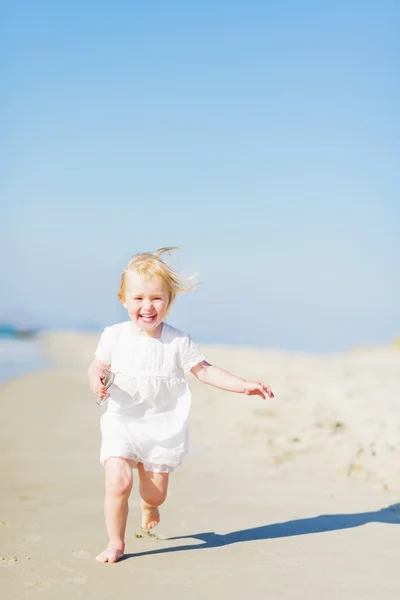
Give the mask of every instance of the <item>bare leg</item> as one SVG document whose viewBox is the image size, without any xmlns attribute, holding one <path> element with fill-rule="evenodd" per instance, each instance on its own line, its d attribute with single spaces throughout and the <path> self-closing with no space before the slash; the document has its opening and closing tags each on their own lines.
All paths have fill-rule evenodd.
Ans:
<svg viewBox="0 0 400 600">
<path fill-rule="evenodd" d="M 149 471 L 145 471 L 142 463 L 138 463 L 138 468 L 140 483 L 139 490 L 142 501 L 142 526 L 143 530 L 147 531 L 151 529 L 159 523 L 160 519 L 158 507 L 166 500 L 169 478 L 169 473 L 161 473 Z"/>
<path fill-rule="evenodd" d="M 129 508 L 128 501 L 132 486 L 133 477 L 132 472 L 133 462 L 120 457 L 110 457 L 105 464 L 106 488 L 104 511 L 107 531 L 109 538 L 109 544 L 106 550 L 96 557 L 97 562 L 116 562 L 123 556 L 125 547 L 125 536 L 126 526 Z"/>
</svg>

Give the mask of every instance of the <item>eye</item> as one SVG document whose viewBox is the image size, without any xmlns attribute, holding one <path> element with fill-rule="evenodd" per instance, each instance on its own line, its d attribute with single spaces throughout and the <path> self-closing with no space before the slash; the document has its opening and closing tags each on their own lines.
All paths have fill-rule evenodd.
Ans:
<svg viewBox="0 0 400 600">
<path fill-rule="evenodd" d="M 156 297 L 152 300 L 159 301 L 163 300 L 162 299 L 162 297 Z"/>
<path fill-rule="evenodd" d="M 135 296 L 133 299 L 136 301 L 141 301 L 142 299 L 142 297 L 140 296 Z"/>
</svg>

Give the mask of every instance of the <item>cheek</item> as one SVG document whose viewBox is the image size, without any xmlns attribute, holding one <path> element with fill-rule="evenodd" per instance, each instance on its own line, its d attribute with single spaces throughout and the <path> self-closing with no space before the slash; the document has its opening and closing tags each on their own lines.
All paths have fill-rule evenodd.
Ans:
<svg viewBox="0 0 400 600">
<path fill-rule="evenodd" d="M 160 303 L 157 307 L 157 312 L 160 314 L 164 314 L 167 310 L 168 304 L 167 302 L 165 303 Z"/>
<path fill-rule="evenodd" d="M 130 315 L 136 314 L 138 312 L 139 308 L 131 302 L 128 301 L 126 307 Z"/>
</svg>

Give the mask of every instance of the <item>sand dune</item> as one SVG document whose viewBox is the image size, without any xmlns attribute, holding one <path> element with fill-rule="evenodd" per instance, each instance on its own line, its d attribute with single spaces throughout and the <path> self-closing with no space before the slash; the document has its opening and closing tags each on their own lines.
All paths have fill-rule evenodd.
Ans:
<svg viewBox="0 0 400 600">
<path fill-rule="evenodd" d="M 173 476 L 169 497 L 162 509 L 162 522 L 158 529 L 162 539 L 141 539 L 134 535 L 139 525 L 139 503 L 136 489 L 132 496 L 127 549 L 130 556 L 117 565 L 97 565 L 92 559 L 106 541 L 102 516 L 103 473 L 98 461 L 100 435 L 97 421 L 101 413 L 86 383 L 86 372 L 98 336 L 59 332 L 43 336 L 45 351 L 55 362 L 53 369 L 6 383 L 0 389 L 2 413 L 0 466 L 2 474 L 0 511 L 4 597 L 105 598 L 116 593 L 124 598 L 136 593 L 142 598 L 153 598 L 162 593 L 166 598 L 243 597 L 291 599 L 295 597 L 358 599 L 393 599 L 398 597 L 397 562 L 400 516 L 397 504 L 400 494 L 400 351 L 388 348 L 366 349 L 326 358 L 275 351 L 214 347 L 203 348 L 209 360 L 244 377 L 262 379 L 271 384 L 277 399 L 267 401 L 225 393 L 200 384 L 190 376 L 194 396 L 192 416 L 190 453 Z"/>
</svg>

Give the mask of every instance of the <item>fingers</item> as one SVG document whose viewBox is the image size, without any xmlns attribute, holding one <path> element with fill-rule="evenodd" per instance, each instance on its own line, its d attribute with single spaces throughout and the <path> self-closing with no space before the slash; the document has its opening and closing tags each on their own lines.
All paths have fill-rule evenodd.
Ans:
<svg viewBox="0 0 400 600">
<path fill-rule="evenodd" d="M 270 398 L 274 398 L 274 393 L 273 393 L 271 388 L 269 387 L 271 386 L 267 386 L 266 391 L 266 392 Z"/>
<path fill-rule="evenodd" d="M 265 400 L 267 396 L 274 399 L 274 395 L 270 386 L 263 383 L 264 382 L 260 382 L 255 384 L 254 389 L 254 393 L 261 396 Z"/>
<path fill-rule="evenodd" d="M 106 389 L 104 385 L 100 383 L 94 383 L 90 386 L 92 391 L 97 395 L 105 394 L 106 393 Z"/>
<path fill-rule="evenodd" d="M 262 397 L 264 399 L 266 399 L 264 388 L 263 384 L 255 382 L 251 382 L 251 385 L 245 392 L 246 395 L 258 395 Z"/>
<path fill-rule="evenodd" d="M 107 396 L 108 396 L 107 391 L 101 379 L 97 377 L 91 381 L 90 386 L 91 389 L 98 397 L 103 398 Z"/>
<path fill-rule="evenodd" d="M 260 384 L 262 387 L 263 392 L 265 392 L 270 398 L 274 398 L 274 395 L 270 386 L 268 385 L 266 385 L 262 382 L 260 382 Z"/>
</svg>

